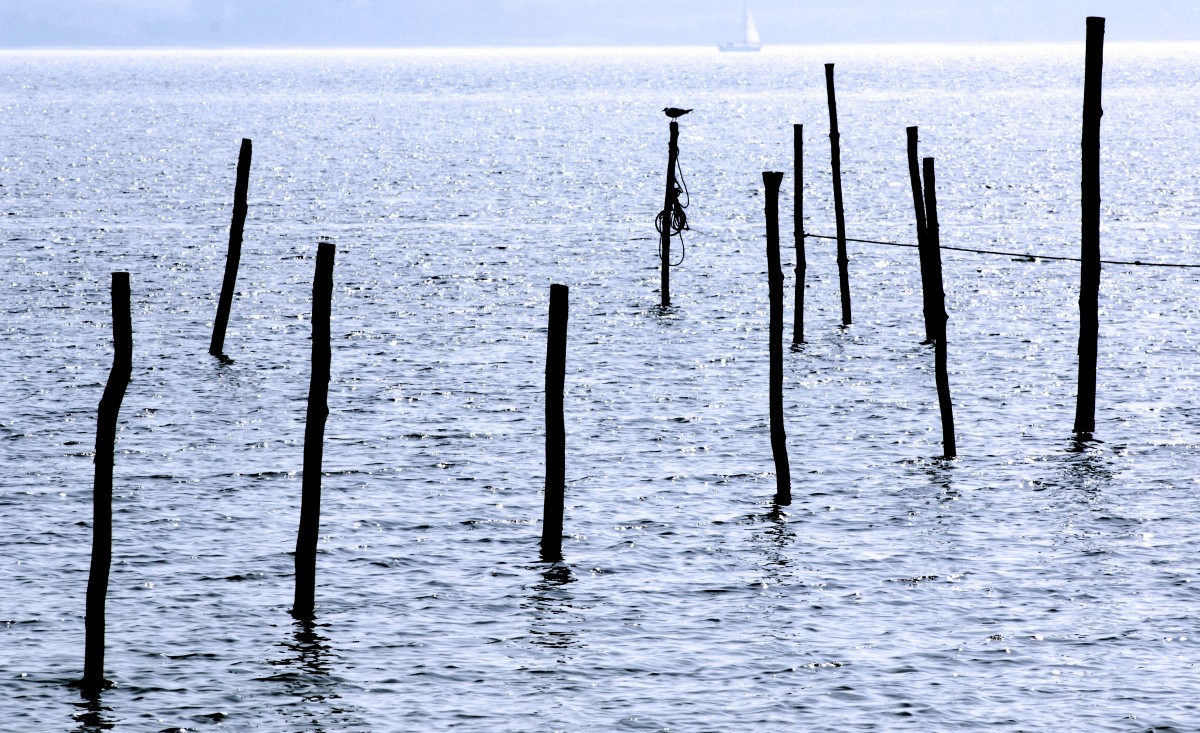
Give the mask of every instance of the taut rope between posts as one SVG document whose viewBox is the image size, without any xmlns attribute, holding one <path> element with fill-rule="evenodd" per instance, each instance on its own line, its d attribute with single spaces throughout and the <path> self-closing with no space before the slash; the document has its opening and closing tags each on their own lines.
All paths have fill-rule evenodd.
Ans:
<svg viewBox="0 0 1200 733">
<path fill-rule="evenodd" d="M 1008 256 L 1017 258 L 1054 260 L 1080 262 L 1081 258 L 1077 257 L 1044 255 L 1029 253 L 1011 252 L 941 245 L 939 249 L 985 254 Z M 1189 268 L 1200 268 L 1200 264 L 1167 263 L 1120 260 L 1100 260 L 1104 264 L 1139 266 Z M 846 241 L 891 246 L 917 248 L 917 244 L 864 239 L 846 238 Z M 834 236 L 822 235 L 806 232 L 801 236 L 821 239 L 836 240 Z"/>
</svg>

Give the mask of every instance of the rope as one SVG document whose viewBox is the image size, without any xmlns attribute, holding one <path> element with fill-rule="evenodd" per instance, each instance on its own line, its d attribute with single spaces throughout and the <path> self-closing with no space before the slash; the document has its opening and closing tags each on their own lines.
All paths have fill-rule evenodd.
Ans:
<svg viewBox="0 0 1200 733">
<path fill-rule="evenodd" d="M 686 256 L 686 245 L 682 236 L 682 230 L 690 230 L 685 211 L 690 205 L 690 197 L 678 158 L 676 157 L 675 165 L 676 171 L 676 181 L 673 204 L 671 210 L 670 235 L 678 236 L 681 247 L 681 255 L 678 263 L 667 263 L 671 267 L 676 267 L 682 264 Z M 666 209 L 657 215 L 655 225 L 658 232 L 662 235 Z M 686 203 L 680 205 L 678 196 L 682 193 L 685 197 Z M 659 257 L 662 258 L 662 244 L 660 235 L 659 244 Z"/>
<path fill-rule="evenodd" d="M 998 255 L 1022 258 L 1081 262 L 1081 257 L 1054 256 L 968 248 L 942 245 L 939 249 L 974 253 Z M 1187 264 L 1116 260 L 1099 260 L 1104 264 L 1162 267 L 1193 268 L 1200 268 L 1200 264 Z M 916 248 L 918 244 L 889 242 L 885 241 L 849 238 L 845 241 L 883 245 Z M 803 237 L 808 237 L 831 240 L 836 240 L 838 237 L 808 233 L 804 233 Z"/>
</svg>

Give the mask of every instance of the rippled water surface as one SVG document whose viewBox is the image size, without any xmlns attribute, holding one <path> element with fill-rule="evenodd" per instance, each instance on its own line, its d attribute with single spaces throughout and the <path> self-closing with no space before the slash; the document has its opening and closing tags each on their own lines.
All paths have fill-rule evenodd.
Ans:
<svg viewBox="0 0 1200 733">
<path fill-rule="evenodd" d="M 805 124 L 806 228 L 833 234 L 823 62 L 836 61 L 849 236 L 914 241 L 904 126 L 920 125 L 922 154 L 936 157 L 943 244 L 1071 257 L 1078 253 L 1082 46 L 772 48 L 753 56 L 690 50 L 0 54 L 0 335 L 0 466 L 0 690 L 6 724 L 19 731 L 1038 730 L 1200 730 L 1197 563 L 1200 557 L 1199 269 L 1105 266 L 1102 283 L 1097 441 L 1073 441 L 1078 264 L 946 251 L 944 258 L 959 458 L 942 461 L 931 352 L 922 340 L 917 254 L 908 248 L 850 244 L 854 325 L 841 329 L 833 245 L 809 240 L 805 345 L 785 355 L 785 404 L 795 502 L 776 512 L 767 418 L 767 298 L 760 171 L 784 169 L 784 265 L 792 279 L 792 122 Z M 1199 264 L 1200 46 L 1108 46 L 1105 72 L 1102 247 L 1106 258 Z M 107 674 L 118 685 L 89 707 L 67 683 L 81 675 L 96 408 L 112 358 L 109 272 L 132 273 L 135 358 L 117 443 Z M 289 613 L 300 485 L 314 255 L 320 236 L 336 241 L 333 357 L 315 629 L 294 626 Z M 568 447 L 565 563 L 539 563 L 546 307 L 552 281 L 572 287 L 565 419 Z M 673 272 L 674 308 L 660 313 L 654 218 L 662 199 L 668 104 L 696 109 L 681 121 L 681 163 L 691 196 L 684 260 Z M 238 143 L 253 138 L 250 211 L 224 365 L 206 353 L 224 262 Z"/>
</svg>

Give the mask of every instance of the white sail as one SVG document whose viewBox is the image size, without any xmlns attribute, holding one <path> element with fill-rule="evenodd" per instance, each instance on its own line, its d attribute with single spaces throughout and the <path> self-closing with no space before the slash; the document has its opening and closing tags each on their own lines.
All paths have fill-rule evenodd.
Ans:
<svg viewBox="0 0 1200 733">
<path fill-rule="evenodd" d="M 749 9 L 746 5 L 744 12 L 744 40 L 747 45 L 760 44 L 760 37 Z"/>
<path fill-rule="evenodd" d="M 758 52 L 762 47 L 757 29 L 747 3 L 743 7 L 743 40 L 739 42 L 732 42 L 720 44 L 718 48 L 723 52 Z"/>
</svg>

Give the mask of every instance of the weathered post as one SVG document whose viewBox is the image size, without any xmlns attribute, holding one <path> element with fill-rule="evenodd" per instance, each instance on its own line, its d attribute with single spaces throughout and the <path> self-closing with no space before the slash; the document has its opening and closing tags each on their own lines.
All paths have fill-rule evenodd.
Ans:
<svg viewBox="0 0 1200 733">
<path fill-rule="evenodd" d="M 131 378 L 132 366 L 132 335 L 130 297 L 130 277 L 128 272 L 113 272 L 111 276 L 111 297 L 113 320 L 114 352 L 113 364 L 98 408 L 94 468 L 93 511 L 93 543 L 86 600 L 84 673 L 80 685 L 85 695 L 93 696 L 105 687 L 104 668 L 106 620 L 105 616 L 106 596 L 111 563 L 114 449 L 119 411 Z"/>
<path fill-rule="evenodd" d="M 299 620 L 313 620 L 315 607 L 315 571 L 320 515 L 324 431 L 328 414 L 328 388 L 331 370 L 331 307 L 335 245 L 328 241 L 319 242 L 313 286 L 313 302 L 311 348 L 311 371 L 304 440 L 301 513 L 295 555 L 295 597 L 291 614 Z"/>
<path fill-rule="evenodd" d="M 1081 250 L 1080 326 L 1077 406 L 1073 432 L 1091 434 L 1095 429 L 1095 410 L 1099 320 L 1098 315 L 1098 299 L 1101 269 L 1100 254 L 1100 128 L 1102 113 L 1101 95 L 1102 89 L 1103 43 L 1105 18 L 1089 16 L 1086 20 L 1086 51 L 1082 135 L 1082 170 L 1081 193 L 1082 215 Z"/>
<path fill-rule="evenodd" d="M 672 234 L 672 224 L 677 203 L 676 178 L 675 174 L 678 156 L 678 141 L 679 127 L 677 121 L 670 121 L 670 135 L 668 163 L 664 204 L 661 216 L 660 248 L 661 262 L 661 307 L 666 308 L 670 306 L 670 242 Z"/>
<path fill-rule="evenodd" d="M 906 127 L 908 163 L 915 214 L 916 230 L 922 287 L 922 298 L 925 329 L 925 343 L 933 343 L 935 339 L 937 314 L 934 299 L 934 287 L 931 277 L 931 258 L 926 209 L 923 199 L 920 169 L 918 158 L 918 128 L 914 126 Z"/>
<path fill-rule="evenodd" d="M 544 561 L 555 562 L 562 560 L 561 548 L 563 529 L 565 478 L 565 447 L 564 402 L 569 289 L 566 285 L 552 284 L 550 293 L 545 386 L 546 454 L 546 471 L 544 509 L 541 544 L 541 556 Z"/>
<path fill-rule="evenodd" d="M 794 123 L 794 232 L 796 255 L 796 272 L 793 345 L 804 343 L 804 295 L 806 272 L 805 234 L 803 220 L 803 125 Z"/>
<path fill-rule="evenodd" d="M 934 158 L 926 157 L 923 161 L 924 185 L 924 207 L 927 218 L 926 234 L 929 253 L 929 266 L 931 290 L 931 306 L 934 312 L 933 324 L 934 328 L 933 338 L 935 347 L 935 378 L 939 400 L 943 437 L 944 457 L 953 459 L 956 455 L 956 443 L 952 404 L 947 369 L 947 317 L 940 254 L 940 233 L 937 212 Z"/>
<path fill-rule="evenodd" d="M 787 505 L 791 503 L 790 473 L 784 425 L 783 398 L 783 275 L 780 257 L 780 243 L 778 213 L 778 202 L 783 173 L 763 171 L 762 176 L 766 191 L 765 204 L 769 297 L 769 406 L 771 442 L 777 478 L 776 504 Z"/>
<path fill-rule="evenodd" d="M 223 356 L 223 346 L 235 288 L 245 221 L 247 214 L 247 200 L 248 182 L 252 153 L 252 144 L 250 139 L 243 139 L 240 148 L 236 177 L 234 206 L 230 230 L 225 273 L 210 345 L 210 354 L 219 357 Z"/>
<path fill-rule="evenodd" d="M 848 270 L 848 260 L 841 177 L 840 136 L 838 129 L 834 80 L 834 64 L 828 62 L 825 67 L 830 124 L 831 157 L 837 240 L 837 250 L 843 326 L 848 326 L 852 323 Z"/>
</svg>

